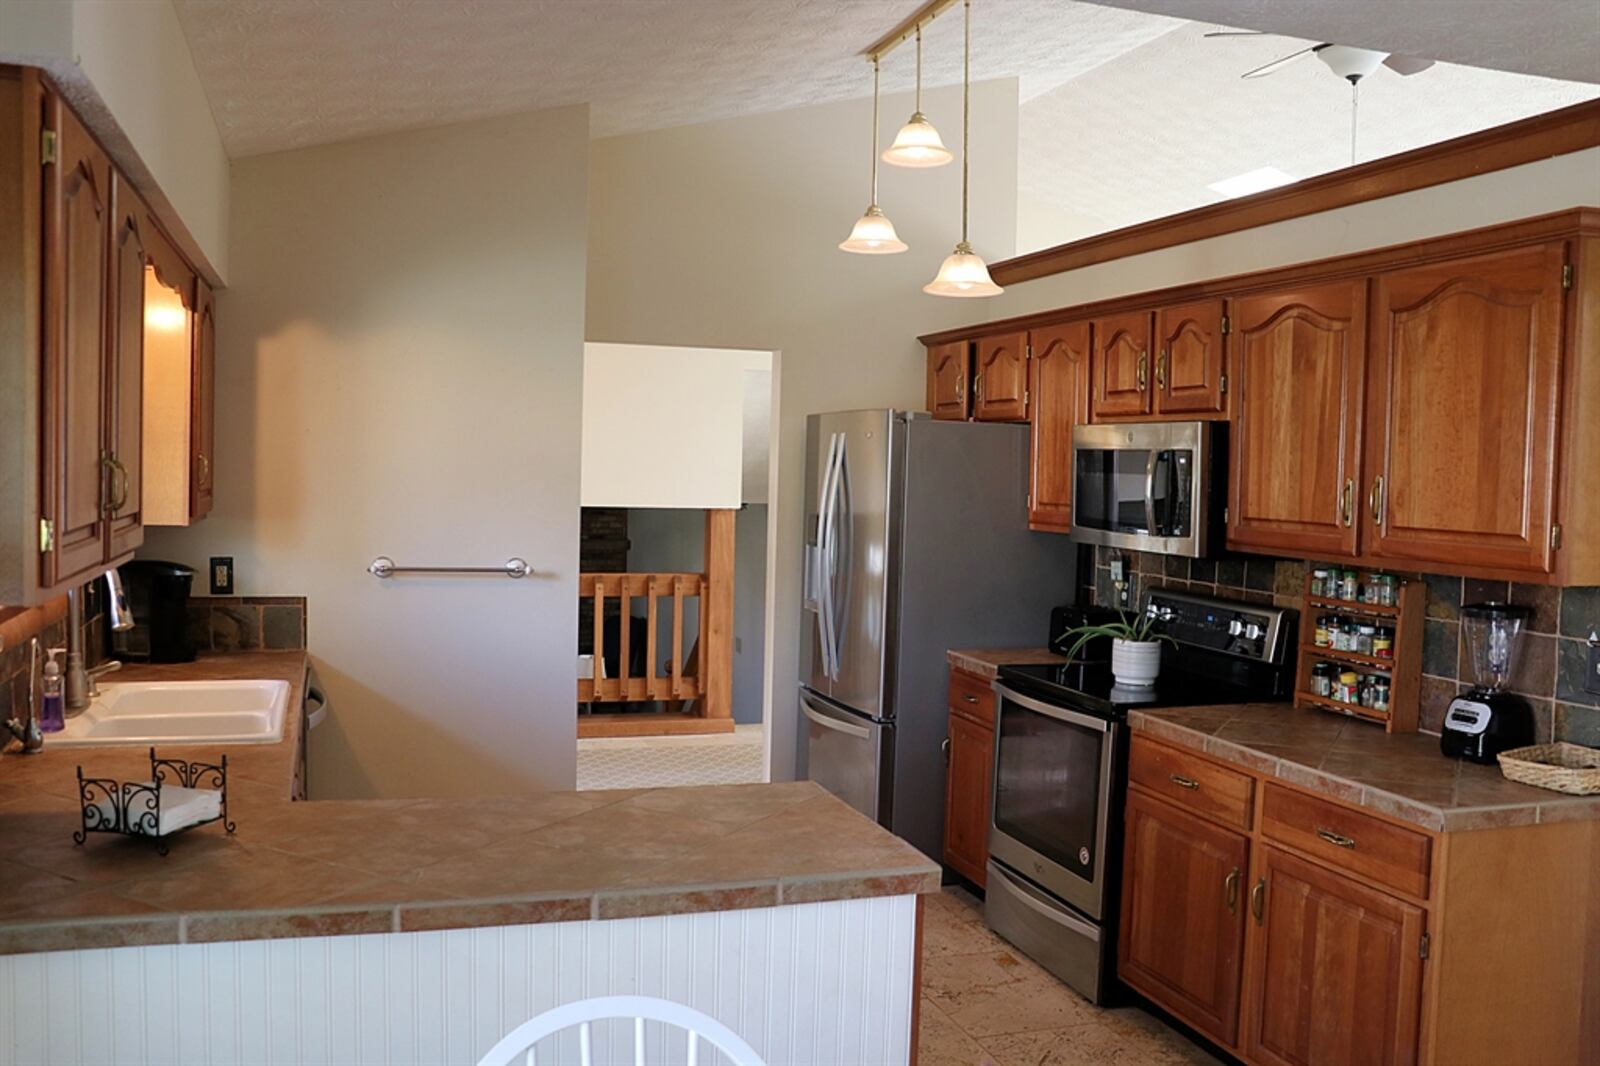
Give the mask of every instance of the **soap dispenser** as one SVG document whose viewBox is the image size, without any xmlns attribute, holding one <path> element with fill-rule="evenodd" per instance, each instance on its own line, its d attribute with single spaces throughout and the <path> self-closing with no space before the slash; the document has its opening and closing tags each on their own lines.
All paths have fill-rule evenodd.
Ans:
<svg viewBox="0 0 1600 1066">
<path fill-rule="evenodd" d="M 41 731 L 47 733 L 59 732 L 65 728 L 62 667 L 56 662 L 56 656 L 66 653 L 64 648 L 53 648 L 48 650 L 40 688 L 41 699 L 37 717 Z"/>
</svg>

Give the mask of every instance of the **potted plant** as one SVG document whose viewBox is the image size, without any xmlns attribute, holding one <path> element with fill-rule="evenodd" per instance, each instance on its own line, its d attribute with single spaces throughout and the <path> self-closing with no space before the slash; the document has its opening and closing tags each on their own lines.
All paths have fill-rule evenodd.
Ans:
<svg viewBox="0 0 1600 1066">
<path fill-rule="evenodd" d="M 1099 637 L 1112 637 L 1111 667 L 1116 684 L 1127 687 L 1144 688 L 1154 685 L 1160 670 L 1160 642 L 1177 644 L 1169 635 L 1154 632 L 1158 619 L 1150 614 L 1133 614 L 1119 611 L 1121 620 L 1077 627 L 1062 635 L 1062 639 L 1075 638 L 1067 654 L 1070 660 L 1089 642 Z"/>
</svg>

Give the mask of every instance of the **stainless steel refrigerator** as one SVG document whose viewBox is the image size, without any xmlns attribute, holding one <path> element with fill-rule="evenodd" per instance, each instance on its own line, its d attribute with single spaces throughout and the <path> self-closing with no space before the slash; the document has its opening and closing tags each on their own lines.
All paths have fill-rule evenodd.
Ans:
<svg viewBox="0 0 1600 1066">
<path fill-rule="evenodd" d="M 1076 547 L 1066 536 L 1027 530 L 1028 426 L 938 421 L 922 413 L 867 409 L 809 416 L 807 436 L 804 596 L 799 701 L 806 741 L 801 747 L 806 775 L 937 860 L 942 853 L 947 723 L 948 649 L 1044 646 L 1050 607 L 1074 601 Z"/>
</svg>

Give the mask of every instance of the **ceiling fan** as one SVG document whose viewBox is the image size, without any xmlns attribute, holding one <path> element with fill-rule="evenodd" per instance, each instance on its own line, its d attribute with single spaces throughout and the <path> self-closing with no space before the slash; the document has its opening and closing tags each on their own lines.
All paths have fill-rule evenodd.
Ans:
<svg viewBox="0 0 1600 1066">
<path fill-rule="evenodd" d="M 1354 84 L 1377 70 L 1381 64 L 1403 76 L 1416 74 L 1434 65 L 1434 60 L 1384 52 L 1325 42 L 1303 48 L 1244 73 L 1241 77 L 1247 79 L 1259 78 L 1271 74 L 1305 55 L 1315 55 L 1338 75 Z M 1266 35 L 1259 31 L 1237 30 L 1218 30 L 1204 34 L 1208 38 Z"/>
</svg>

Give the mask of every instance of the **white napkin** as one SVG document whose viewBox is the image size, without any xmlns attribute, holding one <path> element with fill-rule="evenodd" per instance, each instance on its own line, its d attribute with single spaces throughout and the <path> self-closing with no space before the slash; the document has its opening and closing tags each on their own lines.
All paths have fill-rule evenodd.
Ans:
<svg viewBox="0 0 1600 1066">
<path fill-rule="evenodd" d="M 155 835 L 164 836 L 184 828 L 219 817 L 221 810 L 221 791 L 196 789 L 164 784 L 160 786 L 160 815 Z M 116 823 L 116 812 L 112 799 L 102 797 L 95 804 L 102 814 L 102 825 L 109 827 Z M 145 794 L 139 794 L 134 797 L 134 809 L 128 813 L 131 820 L 137 825 L 139 816 L 144 812 Z"/>
</svg>

